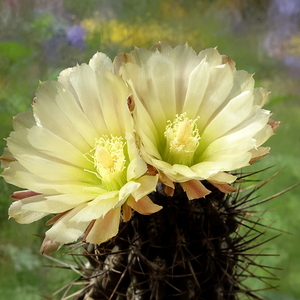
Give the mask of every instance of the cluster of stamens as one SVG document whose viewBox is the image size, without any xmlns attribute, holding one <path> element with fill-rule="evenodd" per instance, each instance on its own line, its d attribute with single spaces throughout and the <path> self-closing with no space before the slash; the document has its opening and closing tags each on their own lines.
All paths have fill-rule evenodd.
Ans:
<svg viewBox="0 0 300 300">
<path fill-rule="evenodd" d="M 115 190 L 119 190 L 126 182 L 126 157 L 124 152 L 126 144 L 123 137 L 107 136 L 102 136 L 101 138 L 97 139 L 95 143 L 95 147 L 91 151 L 91 155 L 90 153 L 86 155 L 87 159 L 94 164 L 95 171 L 91 171 L 101 180 L 103 188 L 110 191 Z"/>
<path fill-rule="evenodd" d="M 192 120 L 186 117 L 186 112 L 176 116 L 174 122 L 168 121 L 164 135 L 166 139 L 166 143 L 165 156 L 166 160 L 171 164 L 181 164 L 189 166 L 192 164 L 194 154 L 199 145 L 200 137 L 196 123 L 199 119 L 199 117 Z"/>
</svg>

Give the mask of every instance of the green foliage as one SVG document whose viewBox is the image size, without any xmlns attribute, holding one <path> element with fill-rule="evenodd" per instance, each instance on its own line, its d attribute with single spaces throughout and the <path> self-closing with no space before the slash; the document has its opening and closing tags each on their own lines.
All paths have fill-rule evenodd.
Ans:
<svg viewBox="0 0 300 300">
<path fill-rule="evenodd" d="M 30 27 L 35 33 L 38 38 L 38 39 L 45 40 L 50 39 L 53 35 L 53 28 L 56 20 L 55 19 L 53 15 L 48 13 L 43 13 L 45 14 L 38 15 L 36 19 L 33 20 Z"/>
<path fill-rule="evenodd" d="M 100 0 L 88 0 L 84 1 L 80 0 L 65 0 L 64 2 L 64 6 L 67 11 L 72 14 L 72 17 L 77 20 L 81 20 L 85 17 L 92 16 L 95 11 L 98 11 L 100 6 L 106 1 Z M 110 1 L 113 2 L 115 1 Z"/>
<path fill-rule="evenodd" d="M 32 49 L 20 43 L 16 42 L 1 42 L 0 45 L 0 57 L 3 64 L 3 60 L 7 60 L 11 64 L 15 64 L 19 62 L 20 60 L 24 59 L 30 55 L 32 51 Z M 1 65 L 1 71 L 3 71 L 3 65 Z"/>
</svg>

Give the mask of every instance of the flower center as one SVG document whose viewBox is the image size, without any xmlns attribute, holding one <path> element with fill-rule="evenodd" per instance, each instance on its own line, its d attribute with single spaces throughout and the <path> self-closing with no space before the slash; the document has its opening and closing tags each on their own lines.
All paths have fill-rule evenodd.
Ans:
<svg viewBox="0 0 300 300">
<path fill-rule="evenodd" d="M 191 120 L 186 117 L 186 112 L 176 116 L 174 122 L 168 121 L 164 135 L 166 139 L 166 148 L 165 153 L 166 161 L 172 164 L 180 164 L 189 166 L 192 164 L 193 156 L 199 144 L 200 136 L 198 131 L 196 122 L 198 121 L 199 117 L 193 120 Z"/>
<path fill-rule="evenodd" d="M 96 140 L 94 149 L 91 150 L 92 154 L 87 154 L 89 160 L 93 162 L 96 172 L 92 172 L 102 181 L 103 188 L 109 191 L 118 190 L 126 183 L 126 165 L 127 167 L 126 157 L 124 151 L 125 143 L 123 137 L 108 136 L 104 136 Z"/>
</svg>

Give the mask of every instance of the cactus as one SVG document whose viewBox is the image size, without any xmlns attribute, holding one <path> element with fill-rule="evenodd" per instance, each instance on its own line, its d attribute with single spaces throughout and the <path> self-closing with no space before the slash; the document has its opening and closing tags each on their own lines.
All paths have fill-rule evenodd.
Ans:
<svg viewBox="0 0 300 300">
<path fill-rule="evenodd" d="M 77 300 L 100 300 L 104 299 L 129 300 L 161 300 L 165 299 L 194 300 L 236 300 L 244 298 L 249 299 L 264 299 L 243 282 L 248 278 L 255 278 L 264 283 L 266 289 L 271 289 L 276 287 L 269 281 L 277 279 L 271 272 L 273 268 L 257 263 L 255 258 L 269 254 L 261 253 L 256 248 L 274 238 L 260 239 L 269 226 L 260 221 L 261 217 L 259 211 L 253 208 L 291 189 L 292 187 L 278 194 L 260 201 L 256 200 L 256 192 L 271 179 L 249 186 L 249 182 L 253 181 L 257 172 L 239 173 L 237 183 L 237 190 L 227 195 L 207 183 L 204 184 L 213 192 L 204 198 L 189 200 L 181 187 L 177 185 L 173 197 L 167 196 L 163 191 L 162 184 L 158 190 L 150 195 L 153 202 L 163 206 L 163 210 L 148 216 L 134 214 L 131 220 L 121 225 L 118 235 L 106 242 L 99 245 L 89 244 L 83 244 L 83 253 L 79 255 L 86 257 L 86 264 L 74 254 L 77 265 L 72 267 L 80 271 L 82 275 L 75 283 L 82 282 L 84 288 L 71 295 Z M 263 276 L 251 270 L 252 266 L 262 269 L 267 275 Z M 70 299 L 66 292 L 62 299 Z"/>
</svg>

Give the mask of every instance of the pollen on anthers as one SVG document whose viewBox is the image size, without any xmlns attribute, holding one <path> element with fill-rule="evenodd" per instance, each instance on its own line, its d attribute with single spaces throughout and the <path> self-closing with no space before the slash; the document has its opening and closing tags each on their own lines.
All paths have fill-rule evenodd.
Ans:
<svg viewBox="0 0 300 300">
<path fill-rule="evenodd" d="M 95 174 L 99 178 L 106 189 L 111 190 L 119 189 L 123 185 L 126 178 L 125 170 L 126 168 L 126 157 L 124 152 L 125 146 L 125 142 L 123 137 L 107 136 L 106 135 L 101 137 L 95 141 L 95 147 L 90 151 L 91 153 L 86 154 L 85 157 L 94 164 L 95 171 L 88 171 Z"/>
<path fill-rule="evenodd" d="M 173 122 L 168 121 L 164 135 L 166 139 L 166 154 L 169 158 L 168 159 L 169 163 L 176 164 L 181 164 L 190 165 L 194 154 L 196 150 L 199 145 L 200 137 L 196 123 L 199 119 L 199 117 L 192 119 L 187 118 L 186 113 L 183 113 L 179 115 L 177 114 Z"/>
</svg>

